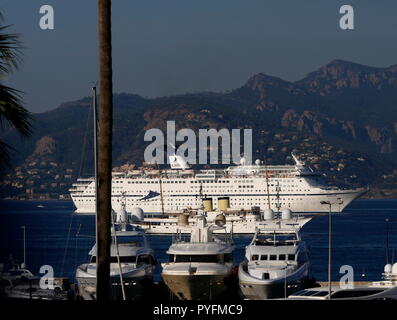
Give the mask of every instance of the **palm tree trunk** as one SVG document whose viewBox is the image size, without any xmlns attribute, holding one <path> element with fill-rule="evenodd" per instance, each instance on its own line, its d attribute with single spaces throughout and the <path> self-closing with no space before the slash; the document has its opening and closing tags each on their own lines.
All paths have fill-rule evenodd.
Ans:
<svg viewBox="0 0 397 320">
<path fill-rule="evenodd" d="M 99 43 L 100 86 L 99 107 L 99 131 L 98 166 L 98 190 L 97 233 L 97 287 L 96 291 L 97 299 L 102 301 L 110 299 L 110 265 L 111 227 L 111 185 L 112 153 L 112 113 L 113 109 L 112 100 L 112 65 L 111 24 L 111 0 L 98 0 Z"/>
</svg>

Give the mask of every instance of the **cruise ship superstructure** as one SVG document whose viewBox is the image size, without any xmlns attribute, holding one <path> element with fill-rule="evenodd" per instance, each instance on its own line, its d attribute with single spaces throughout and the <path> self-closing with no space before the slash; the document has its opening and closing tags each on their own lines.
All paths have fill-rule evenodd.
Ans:
<svg viewBox="0 0 397 320">
<path fill-rule="evenodd" d="M 329 205 L 320 204 L 326 202 L 333 204 L 330 209 L 334 212 L 340 212 L 352 201 L 366 191 L 362 189 L 342 189 L 326 185 L 322 180 L 321 173 L 313 170 L 294 155 L 295 165 L 262 165 L 258 159 L 251 165 L 245 164 L 244 157 L 239 165 L 231 166 L 225 169 L 199 170 L 191 169 L 182 156 L 170 156 L 171 169 L 162 170 L 149 168 L 124 172 L 114 172 L 112 182 L 112 205 L 117 206 L 122 197 L 126 197 L 126 207 L 129 212 L 134 208 L 141 208 L 145 213 L 178 212 L 188 208 L 200 208 L 202 204 L 202 198 L 211 197 L 216 205 L 218 197 L 229 197 L 231 208 L 248 210 L 255 206 L 266 208 L 280 209 L 287 208 L 297 213 L 316 213 L 329 211 Z M 95 185 L 93 177 L 86 179 L 79 179 L 71 186 L 70 193 L 76 208 L 76 213 L 90 214 L 95 212 Z"/>
</svg>

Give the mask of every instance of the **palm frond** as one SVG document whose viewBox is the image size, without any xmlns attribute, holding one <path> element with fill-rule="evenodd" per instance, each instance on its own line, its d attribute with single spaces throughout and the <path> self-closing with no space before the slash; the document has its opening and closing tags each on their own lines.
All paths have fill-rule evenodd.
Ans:
<svg viewBox="0 0 397 320">
<path fill-rule="evenodd" d="M 21 101 L 21 92 L 17 90 L 0 84 L 0 125 L 4 127 L 4 120 L 8 121 L 11 125 L 15 127 L 20 134 L 24 136 L 30 136 L 32 132 L 32 127 L 31 123 L 32 117 L 30 112 L 22 106 Z"/>
<path fill-rule="evenodd" d="M 10 27 L 10 25 L 6 25 L 4 26 L 0 26 L 0 75 L 4 76 L 18 69 L 19 65 L 21 61 L 22 53 L 21 49 L 23 48 L 20 40 L 19 39 L 19 34 L 11 34 L 6 32 L 6 29 Z"/>
<path fill-rule="evenodd" d="M 13 88 L 3 85 L 0 81 L 0 126 L 3 130 L 6 122 L 13 127 L 23 136 L 30 136 L 32 132 L 32 126 L 30 122 L 32 120 L 31 113 L 22 106 L 22 92 Z M 2 25 L 3 20 L 4 21 L 2 13 L 0 11 L 0 80 L 17 69 L 21 61 L 22 51 L 21 53 L 22 46 L 18 34 L 7 33 L 7 29 L 11 26 L 7 25 Z M 0 140 L 0 172 L 10 166 L 11 162 L 11 157 L 10 152 L 14 149 L 2 140 Z"/>
<path fill-rule="evenodd" d="M 16 150 L 2 140 L 0 140 L 0 172 L 4 171 L 7 169 L 11 168 L 11 151 L 15 151 Z"/>
</svg>

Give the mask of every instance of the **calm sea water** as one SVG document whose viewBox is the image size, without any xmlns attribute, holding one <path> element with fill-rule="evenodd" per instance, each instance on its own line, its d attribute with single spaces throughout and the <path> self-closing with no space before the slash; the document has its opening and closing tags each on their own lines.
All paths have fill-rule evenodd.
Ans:
<svg viewBox="0 0 397 320">
<path fill-rule="evenodd" d="M 23 232 L 22 225 L 26 225 L 26 244 L 27 266 L 33 273 L 38 274 L 41 265 L 51 265 L 54 269 L 56 276 L 62 276 L 74 278 L 74 271 L 78 265 L 88 261 L 88 252 L 94 243 L 95 227 L 95 221 L 94 216 L 78 216 L 72 214 L 73 208 L 72 202 L 62 201 L 31 201 L 27 202 L 11 201 L 0 201 L 0 262 L 7 260 L 11 254 L 16 260 L 23 261 Z M 397 200 L 359 200 L 354 202 L 346 209 L 344 213 L 333 216 L 333 279 L 339 279 L 339 270 L 342 265 L 350 265 L 354 268 L 356 281 L 379 280 L 386 261 L 386 250 L 387 228 L 389 232 L 389 260 L 397 261 Z M 321 216 L 314 219 L 302 229 L 302 236 L 310 247 L 313 272 L 317 280 L 322 281 L 327 280 L 328 246 L 328 216 Z M 157 259 L 161 262 L 166 261 L 167 257 L 165 252 L 171 243 L 171 236 L 149 236 L 149 240 L 156 252 Z M 236 265 L 243 260 L 245 247 L 251 240 L 251 236 L 235 236 L 236 248 L 234 257 Z M 159 280 L 160 267 L 156 273 Z M 389 222 L 384 222 L 387 217 Z"/>
</svg>

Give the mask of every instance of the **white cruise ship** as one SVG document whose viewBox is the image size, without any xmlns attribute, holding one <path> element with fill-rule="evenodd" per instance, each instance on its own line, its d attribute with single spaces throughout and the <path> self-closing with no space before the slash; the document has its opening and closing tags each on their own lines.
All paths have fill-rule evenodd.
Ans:
<svg viewBox="0 0 397 320">
<path fill-rule="evenodd" d="M 202 198 L 213 198 L 215 206 L 218 198 L 225 197 L 230 198 L 230 207 L 236 210 L 242 209 L 248 210 L 255 206 L 263 209 L 270 208 L 279 210 L 287 208 L 297 213 L 316 213 L 329 211 L 329 205 L 320 204 L 325 202 L 330 203 L 332 212 L 340 212 L 352 201 L 364 193 L 365 189 L 342 189 L 326 185 L 322 180 L 321 174 L 313 170 L 293 154 L 295 165 L 262 165 L 258 159 L 253 165 L 246 165 L 243 158 L 240 164 L 223 169 L 203 170 L 192 170 L 182 157 L 175 155 L 170 157 L 171 168 L 166 170 L 144 169 L 113 173 L 112 186 L 112 201 L 115 208 L 122 197 L 126 197 L 126 207 L 128 212 L 137 207 L 142 209 L 145 213 L 180 212 L 187 208 L 200 208 L 202 204 Z M 79 178 L 69 191 L 76 207 L 76 213 L 94 214 L 95 210 L 95 187 L 94 178 L 85 179 Z"/>
</svg>

